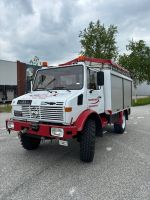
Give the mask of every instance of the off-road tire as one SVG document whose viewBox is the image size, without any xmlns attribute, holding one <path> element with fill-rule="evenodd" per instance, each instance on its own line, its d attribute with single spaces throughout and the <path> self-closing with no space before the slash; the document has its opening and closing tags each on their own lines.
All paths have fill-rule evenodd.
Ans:
<svg viewBox="0 0 150 200">
<path fill-rule="evenodd" d="M 114 132 L 119 134 L 123 134 L 125 130 L 126 126 L 126 120 L 125 113 L 123 113 L 123 123 L 122 124 L 116 123 L 114 123 Z"/>
<path fill-rule="evenodd" d="M 38 148 L 40 144 L 41 140 L 42 139 L 32 137 L 25 134 L 23 135 L 22 133 L 20 136 L 21 145 L 22 145 L 24 149 L 29 150 L 34 150 Z"/>
<path fill-rule="evenodd" d="M 103 137 L 104 133 L 103 135 L 103 128 L 100 128 L 100 129 L 96 131 L 96 136 L 99 137 Z"/>
<path fill-rule="evenodd" d="M 95 142 L 96 128 L 96 124 L 94 120 L 90 119 L 89 119 L 86 123 L 84 128 L 81 134 L 80 149 L 80 160 L 81 160 L 85 162 L 92 162 L 94 157 L 95 149 Z"/>
</svg>

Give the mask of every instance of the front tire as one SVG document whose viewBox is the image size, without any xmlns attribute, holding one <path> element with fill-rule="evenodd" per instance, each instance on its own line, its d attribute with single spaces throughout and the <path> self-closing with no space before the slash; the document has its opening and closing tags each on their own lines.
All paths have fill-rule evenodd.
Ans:
<svg viewBox="0 0 150 200">
<path fill-rule="evenodd" d="M 21 145 L 22 145 L 24 149 L 29 150 L 34 150 L 38 148 L 40 144 L 41 140 L 42 139 L 32 137 L 25 134 L 23 135 L 22 133 L 20 136 Z"/>
<path fill-rule="evenodd" d="M 122 119 L 122 123 L 121 124 L 119 123 L 114 123 L 114 132 L 119 134 L 123 134 L 125 130 L 126 126 L 126 117 L 124 112 L 123 111 Z"/>
<path fill-rule="evenodd" d="M 94 157 L 95 149 L 95 142 L 96 128 L 96 124 L 94 120 L 90 119 L 86 122 L 86 123 L 81 136 L 80 147 L 80 160 L 84 161 L 85 162 L 92 162 Z"/>
</svg>

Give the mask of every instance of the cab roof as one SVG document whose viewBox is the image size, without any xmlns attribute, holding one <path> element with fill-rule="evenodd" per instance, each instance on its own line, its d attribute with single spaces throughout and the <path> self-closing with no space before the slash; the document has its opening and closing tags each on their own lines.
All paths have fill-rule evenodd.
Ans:
<svg viewBox="0 0 150 200">
<path fill-rule="evenodd" d="M 112 60 L 108 59 L 94 58 L 92 58 L 84 56 L 80 56 L 72 60 L 62 64 L 59 64 L 59 66 L 63 66 L 77 64 L 79 62 L 89 62 L 89 65 L 95 63 L 100 63 L 104 65 L 110 65 L 116 69 L 116 70 L 118 69 L 119 71 L 123 71 L 127 73 L 129 73 L 129 71 L 123 67 L 116 63 Z"/>
</svg>

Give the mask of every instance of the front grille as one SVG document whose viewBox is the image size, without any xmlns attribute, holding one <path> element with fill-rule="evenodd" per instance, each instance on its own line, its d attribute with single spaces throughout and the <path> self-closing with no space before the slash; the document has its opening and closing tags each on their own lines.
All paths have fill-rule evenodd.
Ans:
<svg viewBox="0 0 150 200">
<path fill-rule="evenodd" d="M 28 119 L 36 119 L 44 121 L 51 121 L 49 122 L 53 121 L 62 122 L 64 121 L 63 110 L 63 103 L 61 103 L 60 105 L 59 103 L 59 107 L 57 103 L 55 106 L 46 105 L 48 106 L 37 106 L 23 105 L 22 108 L 22 117 Z"/>
</svg>

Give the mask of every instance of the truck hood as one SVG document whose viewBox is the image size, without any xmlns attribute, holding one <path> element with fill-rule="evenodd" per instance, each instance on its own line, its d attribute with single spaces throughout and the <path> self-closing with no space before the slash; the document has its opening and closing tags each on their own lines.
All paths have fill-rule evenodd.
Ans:
<svg viewBox="0 0 150 200">
<path fill-rule="evenodd" d="M 80 91 L 64 91 L 65 90 L 61 91 L 34 91 L 30 93 L 23 95 L 17 98 L 12 101 L 12 105 L 17 105 L 18 100 L 32 100 L 31 106 L 32 105 L 41 105 L 42 103 L 49 102 L 61 102 L 65 103 L 66 101 L 67 100 L 82 93 L 81 89 Z"/>
</svg>

